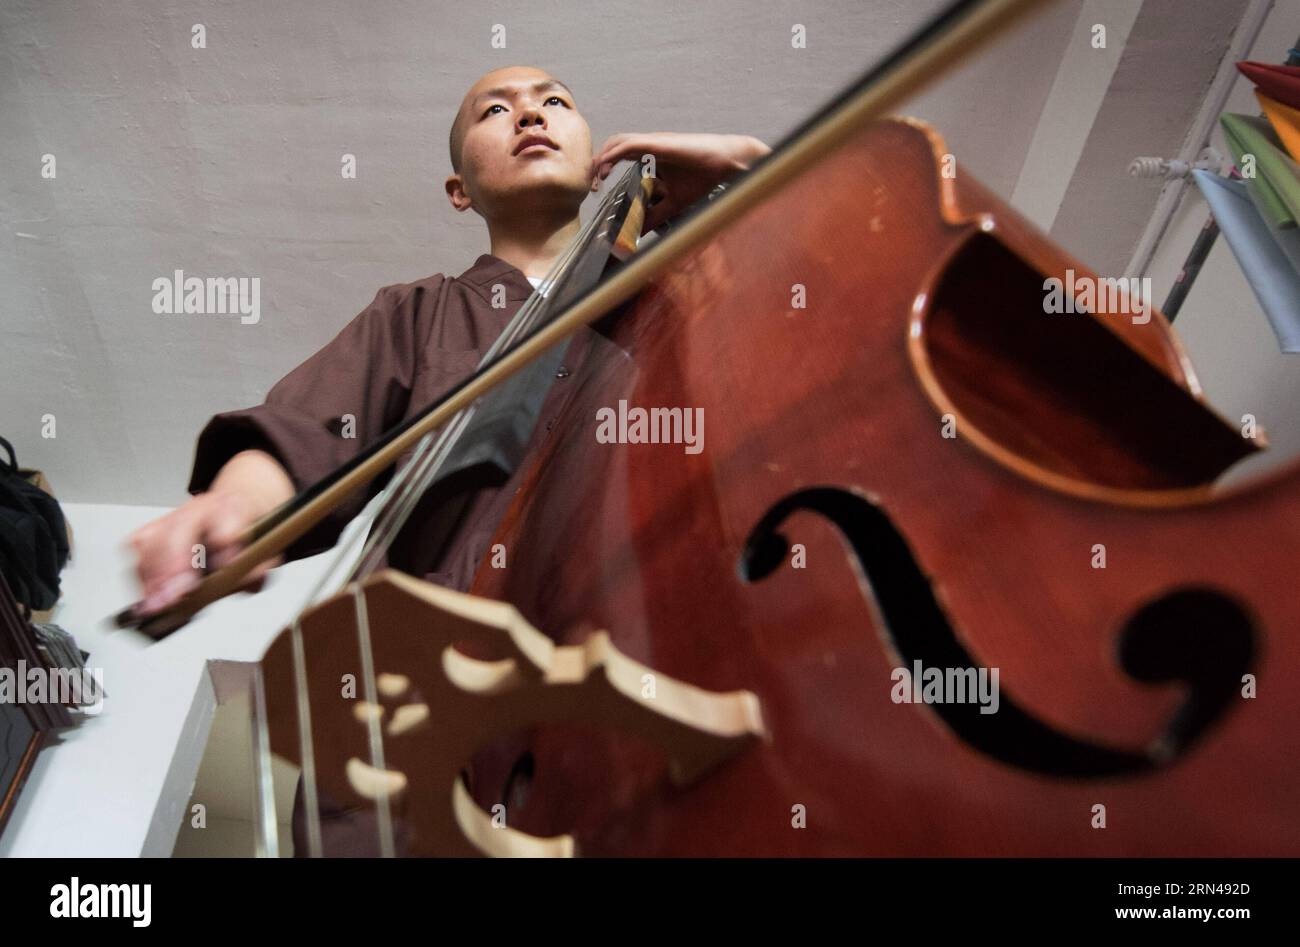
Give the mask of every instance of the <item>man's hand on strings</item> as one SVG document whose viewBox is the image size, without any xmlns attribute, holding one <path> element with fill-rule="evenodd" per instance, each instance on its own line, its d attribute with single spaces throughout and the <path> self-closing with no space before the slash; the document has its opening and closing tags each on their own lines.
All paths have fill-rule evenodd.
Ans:
<svg viewBox="0 0 1300 947">
<path fill-rule="evenodd" d="M 719 184 L 750 167 L 772 149 L 752 136 L 702 133 L 657 132 L 653 133 L 624 133 L 611 136 L 596 153 L 593 165 L 594 174 L 602 180 L 608 176 L 617 162 L 625 159 L 638 161 L 646 154 L 654 156 L 655 195 L 647 217 L 645 230 L 652 230 L 706 196 Z"/>
</svg>

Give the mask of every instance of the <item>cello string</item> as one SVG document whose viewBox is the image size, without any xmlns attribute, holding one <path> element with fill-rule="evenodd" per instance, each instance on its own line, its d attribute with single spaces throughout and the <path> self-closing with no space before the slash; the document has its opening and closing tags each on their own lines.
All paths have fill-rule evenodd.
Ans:
<svg viewBox="0 0 1300 947">
<path fill-rule="evenodd" d="M 354 553 L 364 542 L 375 526 L 373 522 L 370 526 L 352 531 L 340 542 L 339 551 L 313 587 L 307 598 L 305 608 L 322 600 L 326 589 L 338 589 L 347 584 L 347 577 L 342 574 L 349 562 L 355 563 Z M 412 455 L 412 462 L 405 465 L 386 487 L 378 505 L 380 509 L 384 508 L 388 496 L 401 491 L 415 470 L 414 460 L 425 454 L 433 440 L 435 431 L 423 436 Z M 372 521 L 379 516 L 372 513 Z"/>
<path fill-rule="evenodd" d="M 296 616 L 291 627 L 295 695 L 297 710 L 299 748 L 301 763 L 301 777 L 304 788 L 304 803 L 306 808 L 308 836 L 308 857 L 320 858 L 322 854 L 322 837 L 319 802 L 317 791 L 316 770 L 307 684 L 304 644 L 300 621 Z"/>
<path fill-rule="evenodd" d="M 377 511 L 372 516 L 372 523 L 364 529 L 355 530 L 346 540 L 346 544 L 317 582 L 309 597 L 309 602 L 314 603 L 325 598 L 328 590 L 337 590 L 359 575 L 357 565 L 378 531 L 386 530 L 386 524 L 396 497 L 404 496 L 409 487 L 410 481 L 431 451 L 438 448 L 434 435 L 441 432 L 432 432 L 422 438 L 406 464 L 378 498 Z"/>
<path fill-rule="evenodd" d="M 365 699 L 368 705 L 367 724 L 371 766 L 385 775 L 387 769 L 380 720 L 382 709 L 379 699 L 369 626 L 368 605 L 360 583 L 353 583 L 351 587 L 355 605 L 355 615 L 362 670 Z M 377 826 L 381 857 L 395 858 L 395 839 L 391 811 L 390 795 L 386 786 L 376 793 Z"/>
<path fill-rule="evenodd" d="M 422 495 L 427 482 L 435 478 L 463 433 L 476 414 L 476 405 L 472 405 L 457 415 L 447 430 L 447 437 L 439 439 L 435 449 L 413 467 L 415 472 L 406 485 L 404 492 L 383 510 L 384 520 L 369 537 L 360 557 L 351 574 L 354 579 L 371 573 L 376 568 L 411 511 Z"/>
<path fill-rule="evenodd" d="M 320 858 L 323 851 L 323 836 L 316 766 L 312 736 L 310 701 L 307 694 L 307 677 L 305 663 L 305 647 L 300 619 L 303 612 L 318 601 L 324 589 L 335 587 L 334 578 L 342 564 L 347 562 L 353 550 L 368 531 L 358 529 L 348 539 L 343 549 L 318 581 L 307 597 L 307 602 L 295 617 L 291 625 L 293 679 L 298 724 L 297 731 L 306 820 L 308 857 Z M 393 489 L 411 476 L 411 470 L 403 468 L 388 489 Z M 420 441 L 423 448 L 433 439 L 431 433 Z"/>
</svg>

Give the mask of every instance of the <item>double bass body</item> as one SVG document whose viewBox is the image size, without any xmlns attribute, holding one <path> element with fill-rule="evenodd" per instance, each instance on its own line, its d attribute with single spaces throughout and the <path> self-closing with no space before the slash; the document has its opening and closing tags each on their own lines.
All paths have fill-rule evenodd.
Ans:
<svg viewBox="0 0 1300 947">
<path fill-rule="evenodd" d="M 1300 785 L 1289 721 L 1300 718 L 1300 606 L 1285 571 L 1300 555 L 1300 476 L 1292 472 L 1226 497 L 1213 495 L 1212 480 L 1255 447 L 1205 405 L 1185 357 L 1164 320 L 1044 312 L 1044 279 L 1087 272 L 967 176 L 942 176 L 943 141 L 917 122 L 871 124 L 811 176 L 776 194 L 604 327 L 614 346 L 594 347 L 570 380 L 572 396 L 531 459 L 522 490 L 494 539 L 508 551 L 508 568 L 482 568 L 472 592 L 513 603 L 531 623 L 569 644 L 602 627 L 624 653 L 666 675 L 714 691 L 750 690 L 758 697 L 769 736 L 688 788 L 671 785 L 655 748 L 603 728 L 543 728 L 474 762 L 474 794 L 484 808 L 510 797 L 510 825 L 537 834 L 573 833 L 579 852 L 594 855 L 1295 855 L 1300 847 L 1294 804 Z M 595 434 L 599 413 L 618 405 L 701 408 L 708 435 L 698 455 L 672 445 L 600 443 Z M 997 668 L 1001 706 L 896 701 L 898 668 Z M 519 791 L 520 760 L 527 760 L 527 792 Z"/>
</svg>

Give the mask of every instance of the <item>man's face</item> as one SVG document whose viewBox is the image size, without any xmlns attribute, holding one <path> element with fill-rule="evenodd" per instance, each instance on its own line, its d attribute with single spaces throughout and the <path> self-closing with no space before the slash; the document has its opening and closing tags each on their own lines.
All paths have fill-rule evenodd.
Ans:
<svg viewBox="0 0 1300 947">
<path fill-rule="evenodd" d="M 488 73 L 469 90 L 456 117 L 456 131 L 460 142 L 461 171 L 447 180 L 447 194 L 459 211 L 472 207 L 485 217 L 496 218 L 545 209 L 575 210 L 587 193 L 599 185 L 593 174 L 590 130 L 567 87 L 542 70 L 525 67 L 510 67 Z"/>
</svg>

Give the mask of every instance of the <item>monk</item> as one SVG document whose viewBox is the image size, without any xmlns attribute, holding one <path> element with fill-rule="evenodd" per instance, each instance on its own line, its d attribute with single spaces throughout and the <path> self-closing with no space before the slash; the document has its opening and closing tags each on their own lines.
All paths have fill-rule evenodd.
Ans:
<svg viewBox="0 0 1300 947">
<path fill-rule="evenodd" d="M 511 67 L 488 72 L 466 93 L 448 136 L 453 173 L 444 184 L 449 203 L 458 212 L 475 211 L 487 224 L 489 250 L 457 278 L 440 274 L 380 289 L 371 304 L 322 349 L 275 384 L 263 405 L 216 415 L 199 436 L 186 504 L 137 530 L 128 541 L 136 553 L 142 613 L 151 614 L 180 599 L 201 577 L 191 565 L 193 545 L 204 544 L 209 569 L 218 567 L 239 552 L 238 539 L 251 523 L 346 461 L 384 432 L 424 408 L 468 374 L 580 229 L 579 206 L 621 160 L 655 155 L 659 202 L 651 208 L 646 229 L 656 228 L 771 150 L 755 138 L 739 135 L 655 133 L 614 135 L 593 155 L 589 128 L 568 87 L 539 68 Z M 446 524 L 419 549 L 398 551 L 410 561 L 390 561 L 393 566 L 463 589 L 485 550 L 486 535 L 497 525 L 485 518 L 496 485 L 457 511 L 458 524 Z M 290 560 L 327 549 L 368 498 L 359 496 L 288 550 Z M 505 286 L 506 307 L 491 307 L 492 286 Z M 278 561 L 263 564 L 249 578 L 252 589 Z"/>
<path fill-rule="evenodd" d="M 452 173 L 444 183 L 448 201 L 457 212 L 475 211 L 488 226 L 488 251 L 460 276 L 435 275 L 380 289 L 372 302 L 327 345 L 275 384 L 262 405 L 215 415 L 198 438 L 186 504 L 137 530 L 130 538 L 143 591 L 140 612 L 150 615 L 176 601 L 202 577 L 192 566 L 194 544 L 205 546 L 208 569 L 219 567 L 239 552 L 239 539 L 249 525 L 351 458 L 384 432 L 425 408 L 470 372 L 580 229 L 579 206 L 620 161 L 653 154 L 658 185 L 646 230 L 658 227 L 770 151 L 760 140 L 744 135 L 654 133 L 613 135 L 593 154 L 590 130 L 567 86 L 539 68 L 513 67 L 490 71 L 468 90 L 449 133 Z M 467 589 L 513 494 L 512 487 L 470 470 L 444 499 L 420 504 L 388 552 L 389 566 L 462 591 Z M 346 812 L 322 798 L 324 854 L 375 854 L 376 829 L 369 812 Z M 287 549 L 284 559 L 296 559 L 329 548 L 347 523 L 386 481 L 392 470 Z M 557 381 L 544 402 L 536 436 L 544 437 L 565 393 Z M 302 855 L 305 829 L 300 784 L 293 817 L 297 850 Z M 262 565 L 250 575 L 248 588 L 256 590 L 279 559 Z M 494 287 L 504 287 L 505 308 L 492 306 Z"/>
</svg>

